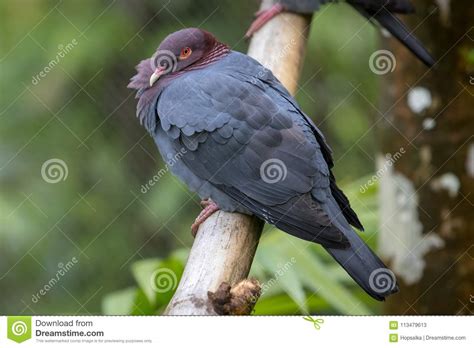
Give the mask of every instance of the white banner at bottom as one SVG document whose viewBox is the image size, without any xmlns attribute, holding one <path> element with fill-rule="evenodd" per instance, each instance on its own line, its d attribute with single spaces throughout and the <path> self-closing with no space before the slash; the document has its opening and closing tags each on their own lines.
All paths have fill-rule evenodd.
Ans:
<svg viewBox="0 0 474 348">
<path fill-rule="evenodd" d="M 0 347 L 42 347 L 55 348 L 80 346 L 89 347 L 217 347 L 236 348 L 261 346 L 278 347 L 297 347 L 302 345 L 314 347 L 341 347 L 345 344 L 349 346 L 380 347 L 474 347 L 474 317 L 468 316 L 284 316 L 212 317 L 117 316 L 4 316 L 0 318 Z"/>
</svg>

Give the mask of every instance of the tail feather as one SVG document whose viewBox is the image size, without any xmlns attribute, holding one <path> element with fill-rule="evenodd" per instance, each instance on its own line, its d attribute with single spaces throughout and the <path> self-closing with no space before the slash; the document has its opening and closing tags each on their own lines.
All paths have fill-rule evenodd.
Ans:
<svg viewBox="0 0 474 348">
<path fill-rule="evenodd" d="M 385 8 L 383 8 L 376 12 L 372 12 L 360 6 L 352 4 L 356 10 L 369 19 L 374 19 L 382 26 L 386 29 L 406 47 L 419 59 L 428 67 L 432 67 L 435 62 L 433 58 L 423 45 L 409 30 L 395 15 Z"/>
<path fill-rule="evenodd" d="M 336 202 L 328 202 L 327 209 L 331 212 L 331 216 L 336 217 L 333 221 L 344 233 L 345 237 L 349 240 L 351 246 L 345 249 L 325 247 L 328 252 L 365 291 L 376 300 L 383 301 L 385 297 L 397 292 L 399 290 L 395 275 L 365 243 L 343 218 Z"/>
</svg>

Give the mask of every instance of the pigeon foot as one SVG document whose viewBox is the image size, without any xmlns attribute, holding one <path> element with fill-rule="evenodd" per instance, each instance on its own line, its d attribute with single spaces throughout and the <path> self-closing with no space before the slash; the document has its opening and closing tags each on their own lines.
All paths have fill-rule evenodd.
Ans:
<svg viewBox="0 0 474 348">
<path fill-rule="evenodd" d="M 249 38 L 270 20 L 275 16 L 285 10 L 284 6 L 278 3 L 273 5 L 269 9 L 265 10 L 260 10 L 255 14 L 256 18 L 247 31 L 244 38 Z"/>
<path fill-rule="evenodd" d="M 203 209 L 197 217 L 191 227 L 191 232 L 194 238 L 195 237 L 196 237 L 197 232 L 200 225 L 210 216 L 215 212 L 219 210 L 219 207 L 213 201 L 209 199 L 205 199 L 200 202 L 201 205 Z"/>
</svg>

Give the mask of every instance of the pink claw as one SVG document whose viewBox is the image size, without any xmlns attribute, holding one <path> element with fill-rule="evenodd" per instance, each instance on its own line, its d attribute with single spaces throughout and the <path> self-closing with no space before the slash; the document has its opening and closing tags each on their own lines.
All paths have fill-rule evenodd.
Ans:
<svg viewBox="0 0 474 348">
<path fill-rule="evenodd" d="M 245 35 L 246 38 L 249 38 L 264 25 L 275 16 L 285 10 L 284 6 L 278 3 L 273 5 L 268 9 L 266 10 L 261 10 L 259 11 L 255 14 L 257 18 L 253 22 L 248 30 Z"/>
<path fill-rule="evenodd" d="M 200 205 L 204 208 L 203 209 L 197 217 L 191 227 L 191 232 L 194 238 L 195 237 L 196 237 L 197 232 L 200 225 L 210 216 L 215 212 L 219 210 L 219 208 L 213 201 L 209 199 L 206 199 L 201 201 Z"/>
</svg>

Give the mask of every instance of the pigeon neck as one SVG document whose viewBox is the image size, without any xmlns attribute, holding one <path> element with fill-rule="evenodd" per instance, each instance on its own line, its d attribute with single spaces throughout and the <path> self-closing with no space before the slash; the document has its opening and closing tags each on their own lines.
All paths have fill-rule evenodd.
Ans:
<svg viewBox="0 0 474 348">
<path fill-rule="evenodd" d="M 191 65 L 186 69 L 184 70 L 193 70 L 201 68 L 213 63 L 219 60 L 229 54 L 230 50 L 228 46 L 222 43 L 216 41 L 214 45 L 211 49 L 203 58 L 199 60 L 195 63 Z"/>
</svg>

